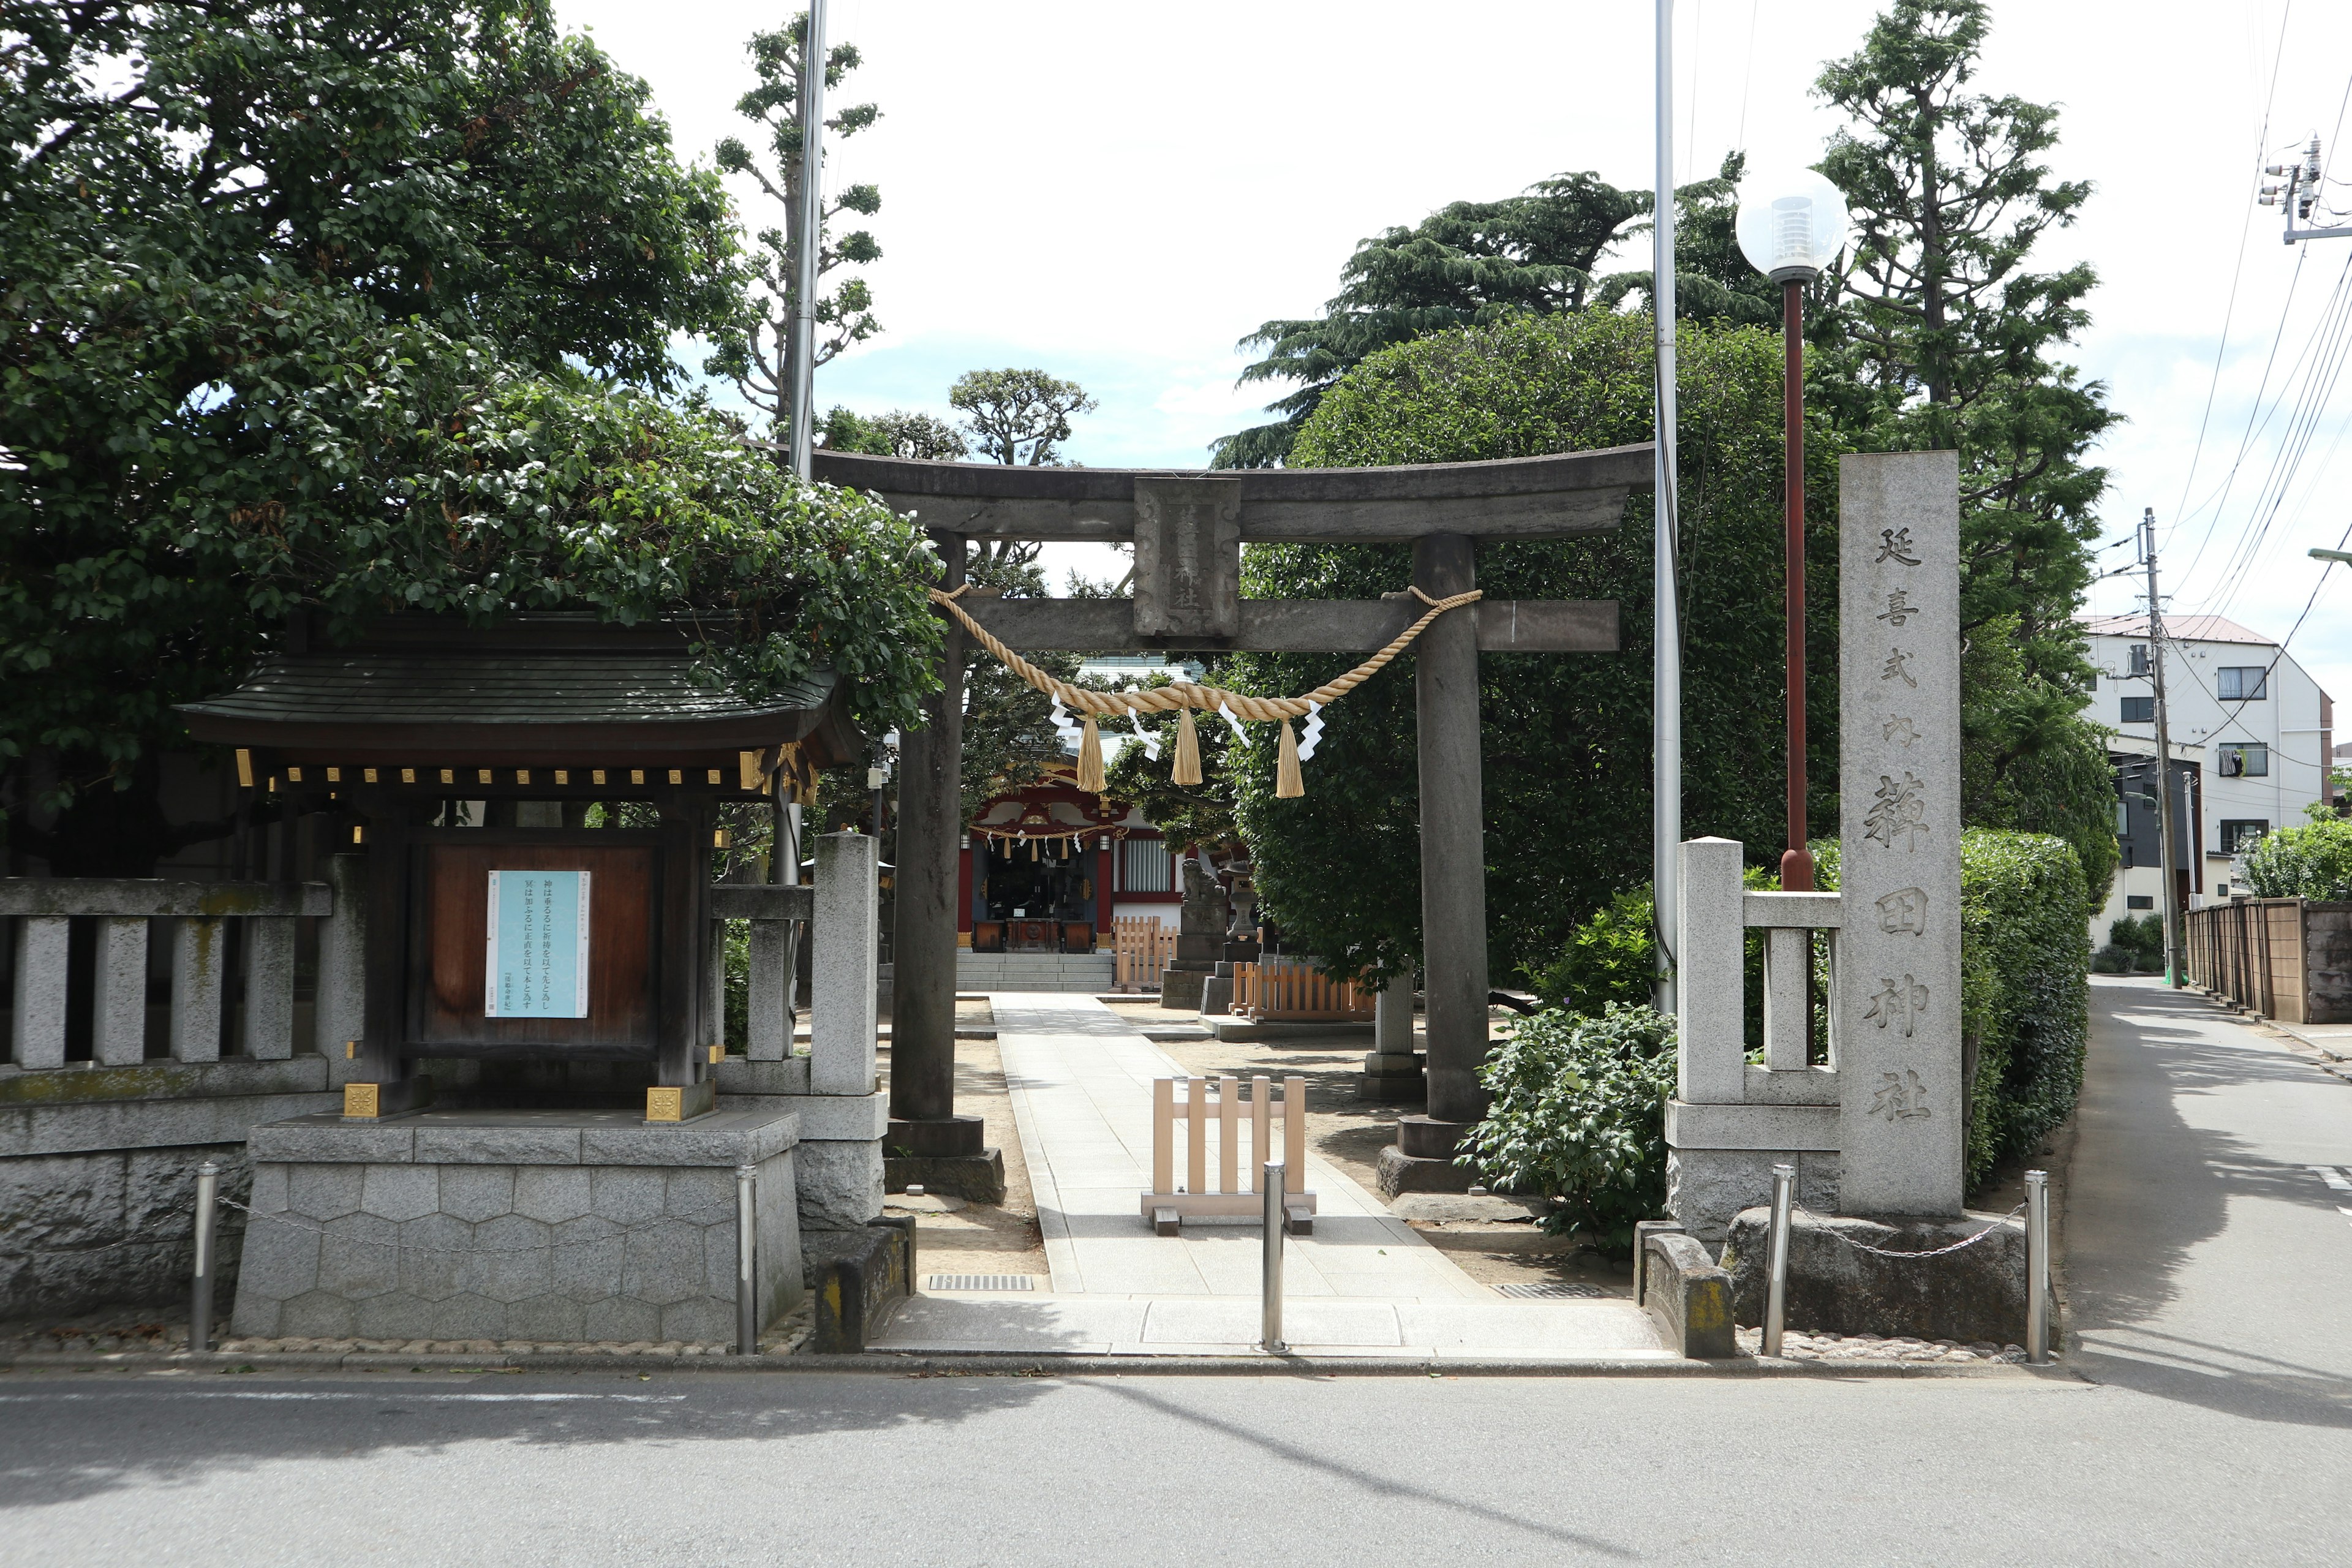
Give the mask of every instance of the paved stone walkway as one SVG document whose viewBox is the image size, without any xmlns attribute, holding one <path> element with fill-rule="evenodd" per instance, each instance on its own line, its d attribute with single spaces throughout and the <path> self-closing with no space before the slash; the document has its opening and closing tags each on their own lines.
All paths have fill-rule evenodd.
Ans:
<svg viewBox="0 0 2352 1568">
<path fill-rule="evenodd" d="M 1003 992 L 991 996 L 1006 1079 L 1038 1210 L 1053 1283 L 1050 1295 L 919 1296 L 899 1310 L 877 1348 L 1194 1353 L 1249 1350 L 1259 1336 L 1262 1243 L 1258 1225 L 1187 1223 L 1180 1237 L 1157 1237 L 1139 1212 L 1151 1165 L 1151 1082 L 1184 1069 L 1091 995 Z M 1286 1242 L 1286 1342 L 1324 1353 L 1664 1355 L 1645 1314 L 1623 1300 L 1511 1302 L 1471 1279 L 1339 1169 L 1309 1152 L 1306 1184 L 1318 1198 L 1314 1234 Z"/>
</svg>

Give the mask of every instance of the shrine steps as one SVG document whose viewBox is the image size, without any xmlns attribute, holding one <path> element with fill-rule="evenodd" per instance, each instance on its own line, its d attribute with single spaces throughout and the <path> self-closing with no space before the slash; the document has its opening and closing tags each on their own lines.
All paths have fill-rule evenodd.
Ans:
<svg viewBox="0 0 2352 1568">
<path fill-rule="evenodd" d="M 974 952 L 965 949 L 957 954 L 956 986 L 961 992 L 1079 992 L 1094 994 L 1110 991 L 1115 984 L 1115 959 L 1112 953 Z"/>
</svg>

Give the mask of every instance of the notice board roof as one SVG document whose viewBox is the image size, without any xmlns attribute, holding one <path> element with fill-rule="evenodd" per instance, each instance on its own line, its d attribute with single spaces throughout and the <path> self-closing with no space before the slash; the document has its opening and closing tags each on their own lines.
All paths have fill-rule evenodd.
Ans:
<svg viewBox="0 0 2352 1568">
<path fill-rule="evenodd" d="M 592 616 L 519 616 L 491 627 L 471 628 L 425 617 L 388 620 L 349 647 L 325 648 L 296 635 L 285 649 L 265 655 L 244 681 L 227 693 L 177 709 L 198 742 L 293 752 L 363 750 L 520 761 L 608 753 L 636 754 L 734 752 L 803 742 L 822 763 L 848 759 L 859 747 L 841 713 L 841 682 L 831 668 L 817 668 L 774 697 L 756 703 L 697 680 L 692 628 L 674 623 L 625 627 L 599 624 Z"/>
</svg>

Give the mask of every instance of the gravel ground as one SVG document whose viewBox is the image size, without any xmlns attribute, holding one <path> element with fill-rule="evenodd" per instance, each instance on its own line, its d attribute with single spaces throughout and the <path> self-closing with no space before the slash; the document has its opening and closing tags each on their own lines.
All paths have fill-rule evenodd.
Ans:
<svg viewBox="0 0 2352 1568">
<path fill-rule="evenodd" d="M 1801 1361 L 1880 1362 L 1962 1363 L 2024 1363 L 2027 1356 L 2022 1347 L 1982 1342 L 1965 1344 L 1949 1340 L 1926 1341 L 1909 1338 L 1837 1334 L 1790 1330 L 1783 1331 L 1782 1359 Z M 1739 1329 L 1737 1340 L 1741 1355 L 1760 1355 L 1761 1329 Z"/>
<path fill-rule="evenodd" d="M 979 1273 L 1039 1276 L 1041 1289 L 1048 1271 L 1031 1186 L 1004 1083 L 1000 1052 L 994 1041 L 962 1039 L 956 1043 L 956 1111 L 981 1117 L 984 1122 L 986 1145 L 1002 1149 L 1008 1191 L 1003 1205 L 966 1204 L 949 1212 L 934 1212 L 933 1205 L 885 1207 L 890 1213 L 916 1213 L 919 1273 Z M 958 1001 L 956 1020 L 961 1027 L 989 1026 L 994 1022 L 989 1002 L 983 999 Z M 888 1047 L 879 1051 L 883 1081 L 887 1082 Z"/>
</svg>

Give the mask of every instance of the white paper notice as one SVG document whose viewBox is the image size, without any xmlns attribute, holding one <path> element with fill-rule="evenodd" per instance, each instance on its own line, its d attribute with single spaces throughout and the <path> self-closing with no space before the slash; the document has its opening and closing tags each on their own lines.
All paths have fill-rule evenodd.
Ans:
<svg viewBox="0 0 2352 1568">
<path fill-rule="evenodd" d="M 587 1017 L 591 876 L 588 871 L 492 870 L 488 873 L 488 914 L 485 1013 L 491 1017 Z"/>
</svg>

